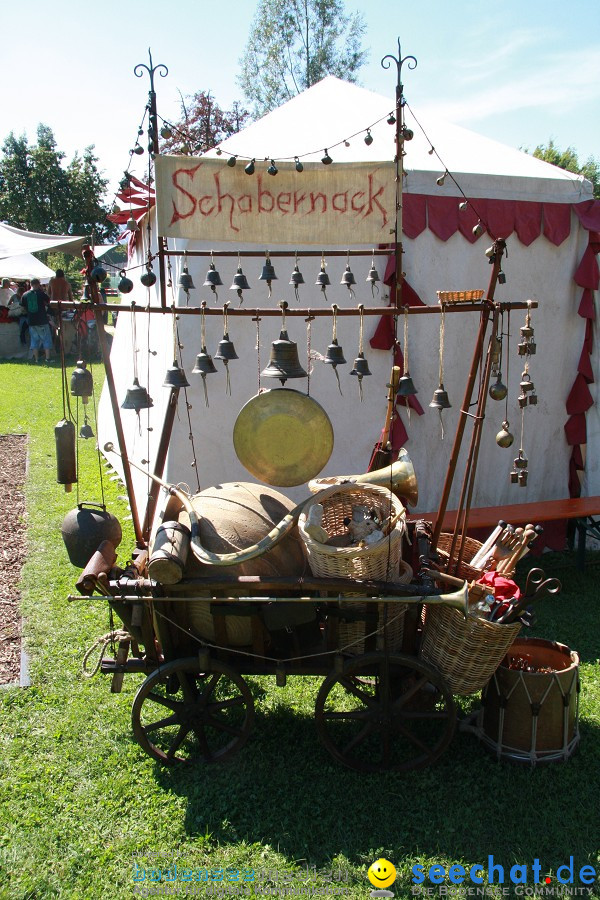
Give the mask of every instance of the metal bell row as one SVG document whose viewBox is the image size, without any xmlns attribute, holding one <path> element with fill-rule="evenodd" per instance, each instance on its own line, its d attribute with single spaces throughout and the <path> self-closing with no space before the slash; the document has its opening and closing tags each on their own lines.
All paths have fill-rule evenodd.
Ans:
<svg viewBox="0 0 600 900">
<path fill-rule="evenodd" d="M 510 475 L 510 479 L 511 483 L 520 485 L 521 486 L 526 486 L 528 477 L 528 461 L 522 449 L 520 449 L 517 458 L 514 459 L 514 468 Z"/>
<path fill-rule="evenodd" d="M 521 394 L 518 397 L 518 401 L 520 408 L 524 408 L 528 405 L 537 405 L 538 400 L 534 385 L 527 370 L 522 373 L 522 379 L 520 383 Z"/>
</svg>

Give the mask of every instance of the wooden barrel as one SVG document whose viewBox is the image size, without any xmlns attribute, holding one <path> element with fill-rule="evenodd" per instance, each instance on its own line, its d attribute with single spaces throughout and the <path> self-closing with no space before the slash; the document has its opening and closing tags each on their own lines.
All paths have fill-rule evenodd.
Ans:
<svg viewBox="0 0 600 900">
<path fill-rule="evenodd" d="M 190 545 L 190 529 L 177 521 L 168 521 L 161 524 L 157 529 L 148 567 L 150 578 L 162 584 L 176 584 L 182 579 L 188 557 Z"/>
<path fill-rule="evenodd" d="M 579 741 L 578 717 L 579 659 L 577 653 L 560 643 L 534 638 L 520 638 L 515 641 L 482 694 L 481 730 L 483 743 L 500 758 L 534 765 L 540 762 L 566 760 L 572 755 Z M 531 672 L 508 667 L 510 659 L 522 659 L 536 668 L 549 668 L 549 672 Z"/>
</svg>

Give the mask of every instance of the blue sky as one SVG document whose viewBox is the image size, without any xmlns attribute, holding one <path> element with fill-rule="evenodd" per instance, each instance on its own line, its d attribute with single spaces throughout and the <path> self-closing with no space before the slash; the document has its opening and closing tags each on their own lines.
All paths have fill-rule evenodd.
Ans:
<svg viewBox="0 0 600 900">
<path fill-rule="evenodd" d="M 148 61 L 149 46 L 155 63 L 164 62 L 170 70 L 167 79 L 157 78 L 158 110 L 166 118 L 178 117 L 179 95 L 208 88 L 224 109 L 242 96 L 235 79 L 256 5 L 254 0 L 182 0 L 171 4 L 161 0 L 110 0 L 88 7 L 66 0 L 53 7 L 44 0 L 24 0 L 3 5 L 2 75 L 0 81 L 0 142 L 10 130 L 34 138 L 38 121 L 52 126 L 60 148 L 69 156 L 92 143 L 113 189 L 127 163 L 147 98 L 148 80 L 133 77 L 134 64 Z M 548 0 L 504 0 L 500 5 L 469 0 L 421 0 L 414 2 L 371 0 L 363 6 L 367 27 L 364 43 L 370 50 L 370 61 L 360 72 L 361 85 L 394 98 L 395 70 L 382 70 L 380 60 L 387 53 L 396 54 L 399 36 L 403 53 L 417 56 L 418 68 L 403 72 L 406 98 L 417 112 L 425 110 L 509 145 L 531 149 L 553 138 L 560 147 L 573 146 L 582 161 L 593 155 L 600 159 L 600 3 L 596 0 L 571 0 L 570 4 Z M 346 0 L 347 11 L 359 8 Z"/>
</svg>

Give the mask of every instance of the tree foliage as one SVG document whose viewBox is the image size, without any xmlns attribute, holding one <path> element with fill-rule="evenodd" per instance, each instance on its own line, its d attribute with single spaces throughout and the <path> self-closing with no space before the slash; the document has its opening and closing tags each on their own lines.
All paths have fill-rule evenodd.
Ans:
<svg viewBox="0 0 600 900">
<path fill-rule="evenodd" d="M 361 40 L 367 28 L 361 13 L 345 14 L 343 0 L 260 0 L 250 32 L 244 55 L 240 61 L 241 73 L 238 80 L 246 99 L 254 104 L 254 115 L 263 115 L 330 74 L 356 83 L 359 70 L 366 60 L 367 52 L 361 48 Z"/>
<path fill-rule="evenodd" d="M 538 145 L 533 152 L 533 156 L 566 170 L 583 176 L 593 183 L 595 197 L 600 198 L 600 162 L 594 157 L 590 156 L 585 163 L 580 164 L 577 153 L 572 147 L 567 147 L 564 151 L 559 149 L 551 138 L 547 145 Z"/>
<path fill-rule="evenodd" d="M 170 128 L 172 135 L 161 140 L 161 153 L 180 153 L 203 152 L 214 147 L 228 137 L 240 131 L 250 117 L 250 113 L 236 101 L 228 112 L 223 110 L 208 91 L 200 91 L 185 99 L 181 96 L 181 119 Z"/>
<path fill-rule="evenodd" d="M 98 161 L 92 146 L 85 148 L 81 157 L 77 152 L 69 164 L 64 166 L 65 153 L 58 149 L 52 129 L 46 125 L 40 124 L 37 129 L 37 142 L 30 145 L 26 136 L 17 137 L 12 131 L 5 140 L 0 161 L 0 219 L 15 227 L 48 234 L 66 234 L 95 235 L 97 243 L 110 240 L 118 229 L 106 220 L 108 210 L 101 202 L 108 183 L 98 170 Z"/>
</svg>

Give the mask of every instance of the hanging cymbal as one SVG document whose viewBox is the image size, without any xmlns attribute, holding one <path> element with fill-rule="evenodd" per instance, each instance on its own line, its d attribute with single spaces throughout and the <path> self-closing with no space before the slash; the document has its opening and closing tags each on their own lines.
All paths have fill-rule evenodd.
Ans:
<svg viewBox="0 0 600 900">
<path fill-rule="evenodd" d="M 233 432 L 234 449 L 242 465 L 254 476 L 267 484 L 284 487 L 300 485 L 315 477 L 325 466 L 333 450 L 334 439 L 332 426 L 327 414 L 321 405 L 312 398 L 292 389 L 282 388 L 263 392 L 247 402 L 238 415 Z"/>
</svg>

